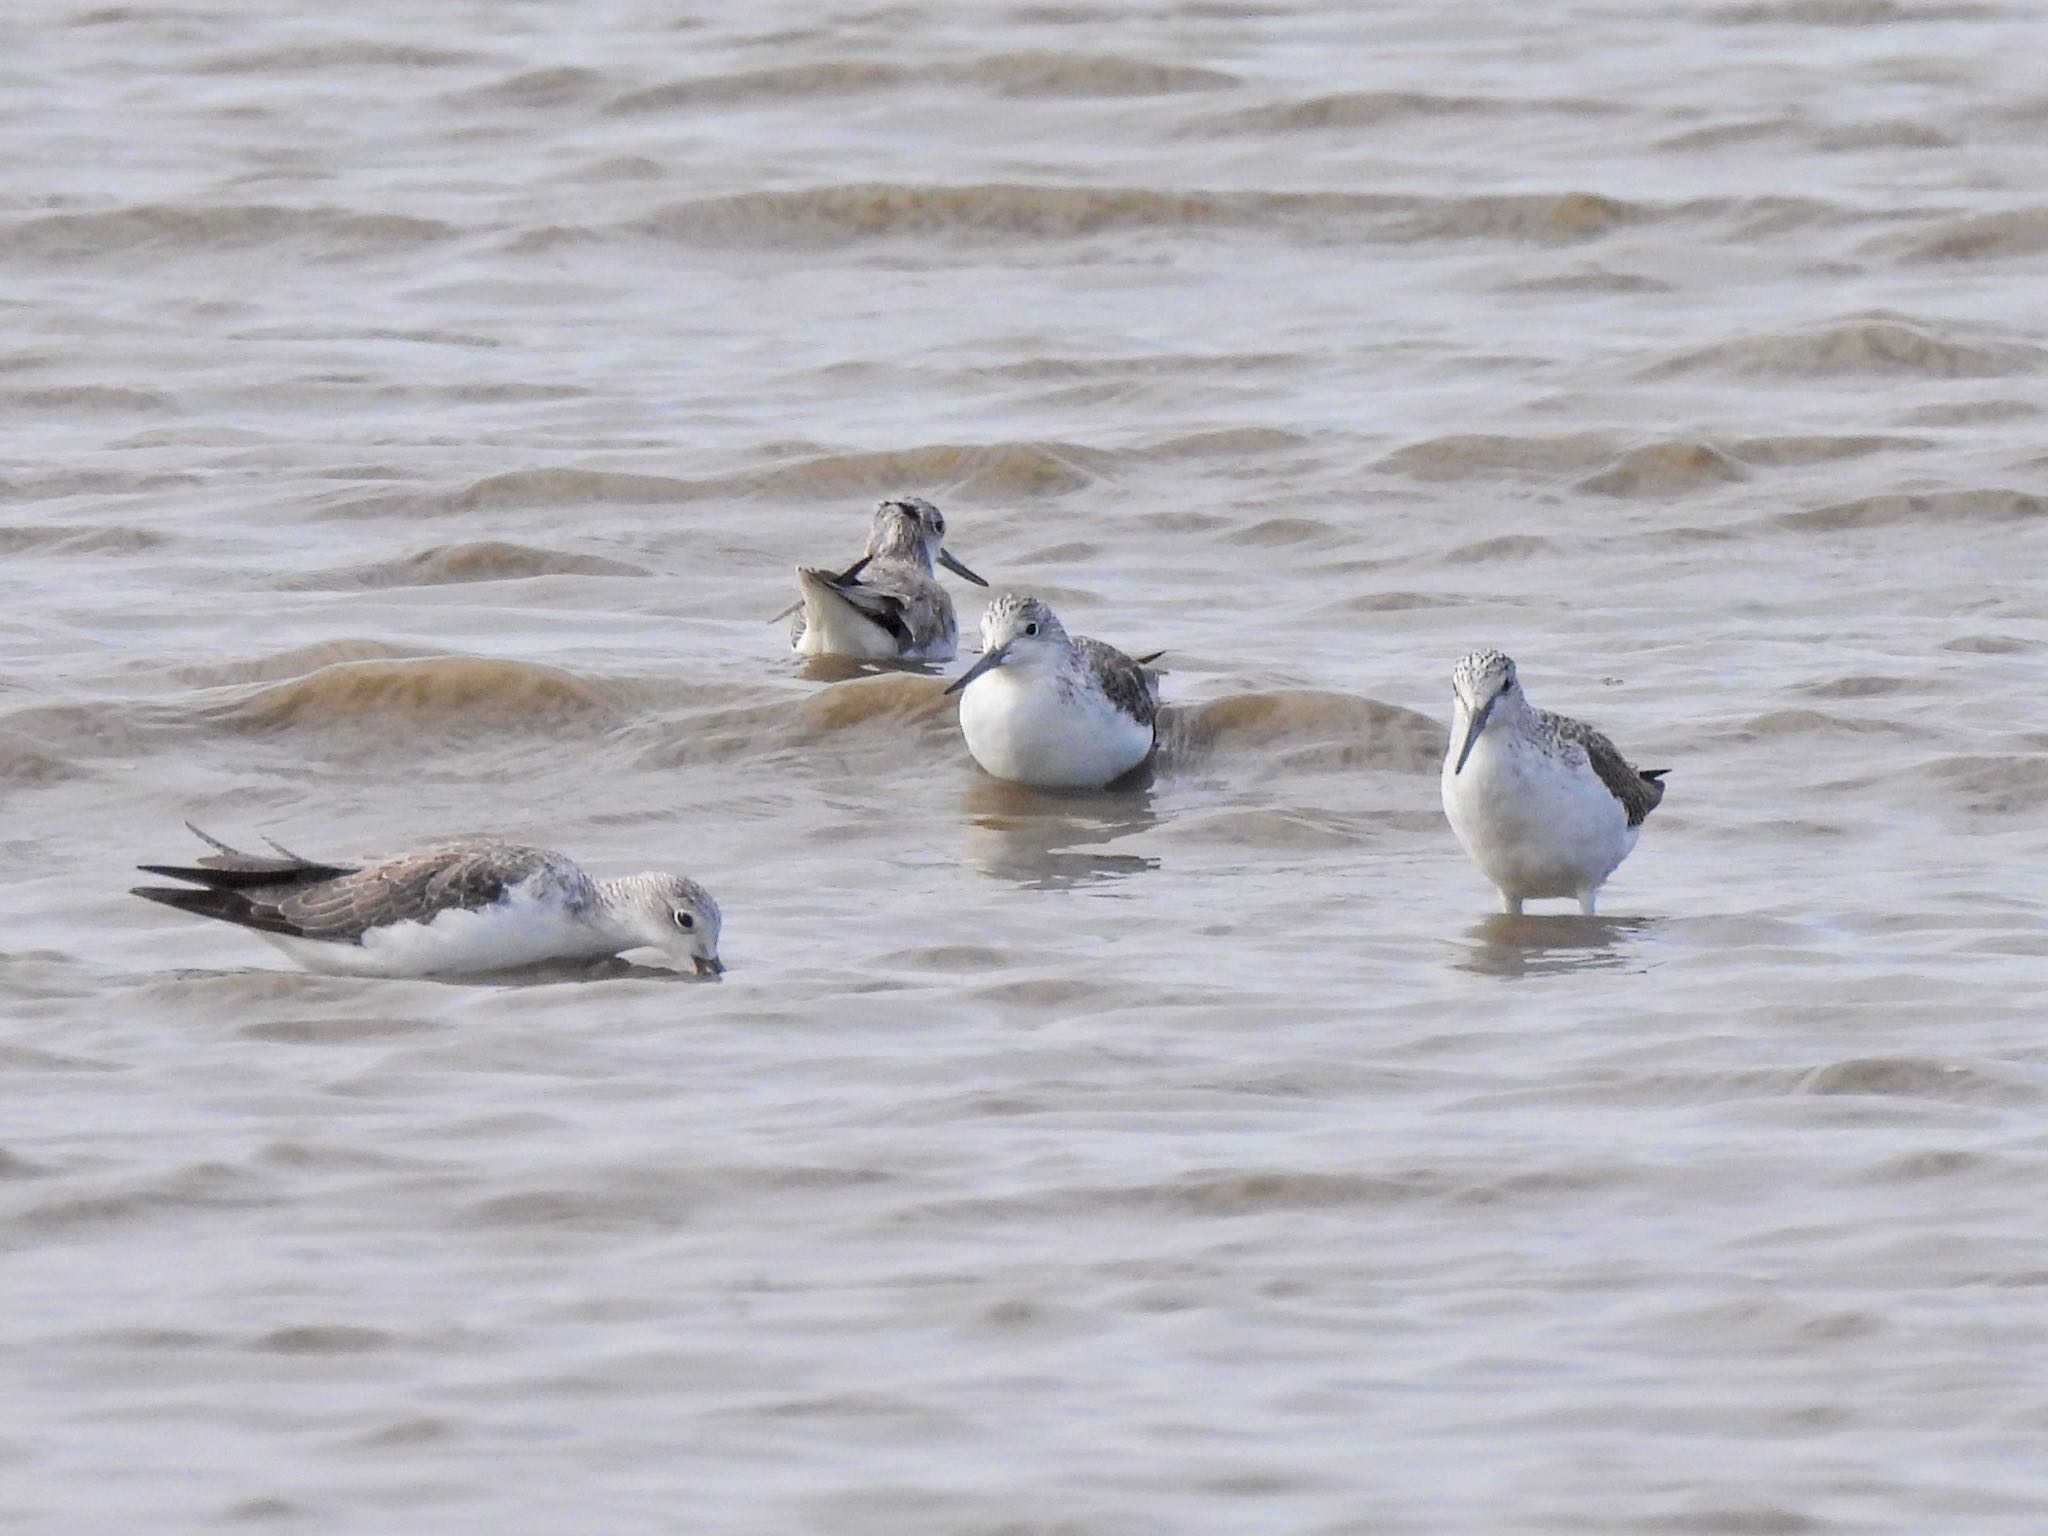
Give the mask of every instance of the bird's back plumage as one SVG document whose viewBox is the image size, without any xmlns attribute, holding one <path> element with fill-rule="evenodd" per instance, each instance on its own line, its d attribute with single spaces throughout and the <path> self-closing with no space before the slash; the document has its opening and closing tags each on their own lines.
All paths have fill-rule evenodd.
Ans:
<svg viewBox="0 0 2048 1536">
<path fill-rule="evenodd" d="M 200 833 L 217 851 L 189 866 L 145 865 L 143 871 L 188 883 L 182 887 L 134 887 L 134 894 L 178 909 L 276 935 L 332 943 L 359 944 L 370 930 L 406 922 L 426 924 L 445 911 L 478 911 L 501 902 L 511 890 L 538 875 L 548 875 L 566 887 L 564 895 L 587 902 L 588 879 L 568 861 L 548 851 L 489 839 L 461 840 L 371 863 L 347 864 L 310 860 L 282 852 L 276 857 L 243 853 Z"/>
<path fill-rule="evenodd" d="M 1157 679 L 1142 663 L 1112 646 L 1089 637 L 1081 636 L 1073 639 L 1074 647 L 1101 690 L 1115 708 L 1145 726 L 1154 726 L 1158 711 Z"/>
<path fill-rule="evenodd" d="M 905 657 L 933 660 L 949 660 L 957 648 L 957 622 L 950 597 L 933 575 L 907 562 L 864 558 L 847 572 L 836 574 L 814 567 L 799 568 L 798 577 L 804 608 L 792 625 L 792 645 L 801 650 L 882 659 Z"/>
<path fill-rule="evenodd" d="M 1629 827 L 1638 827 L 1660 803 L 1664 794 L 1663 778 L 1668 770 L 1637 770 L 1630 765 L 1608 737 L 1585 722 L 1539 709 L 1538 718 L 1562 739 L 1577 744 L 1585 753 L 1592 770 L 1625 811 Z"/>
</svg>

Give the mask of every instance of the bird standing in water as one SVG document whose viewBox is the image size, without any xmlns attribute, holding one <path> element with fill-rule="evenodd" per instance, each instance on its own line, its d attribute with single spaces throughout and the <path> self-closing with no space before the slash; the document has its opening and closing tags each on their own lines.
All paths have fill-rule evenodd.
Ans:
<svg viewBox="0 0 2048 1536">
<path fill-rule="evenodd" d="M 1458 840 L 1500 894 L 1504 912 L 1518 915 L 1529 898 L 1573 897 L 1584 914 L 1594 914 L 1598 890 L 1636 845 L 1644 819 L 1662 802 L 1665 770 L 1638 770 L 1630 766 L 1606 736 L 1582 722 L 1533 707 L 1519 685 L 1514 662 L 1496 649 L 1467 654 L 1453 666 L 1454 714 L 1440 785 L 1446 815 Z"/>
</svg>

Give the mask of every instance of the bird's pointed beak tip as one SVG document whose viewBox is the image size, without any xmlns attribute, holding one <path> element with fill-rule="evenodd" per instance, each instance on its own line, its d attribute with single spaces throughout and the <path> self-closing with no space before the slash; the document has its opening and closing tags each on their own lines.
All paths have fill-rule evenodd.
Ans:
<svg viewBox="0 0 2048 1536">
<path fill-rule="evenodd" d="M 938 557 L 941 564 L 946 568 L 971 583 L 985 588 L 990 584 L 948 551 L 942 548 Z"/>
</svg>

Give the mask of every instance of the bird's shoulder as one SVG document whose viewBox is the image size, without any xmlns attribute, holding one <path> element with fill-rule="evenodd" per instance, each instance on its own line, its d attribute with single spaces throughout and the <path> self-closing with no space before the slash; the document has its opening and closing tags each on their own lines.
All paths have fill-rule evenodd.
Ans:
<svg viewBox="0 0 2048 1536">
<path fill-rule="evenodd" d="M 1631 765 L 1608 736 L 1586 722 L 1545 710 L 1536 712 L 1543 730 L 1558 740 L 1581 749 L 1596 776 L 1625 810 L 1629 826 L 1639 826 L 1661 801 L 1664 791 L 1660 770 L 1647 774 Z"/>
<path fill-rule="evenodd" d="M 1118 710 L 1145 725 L 1152 725 L 1156 720 L 1158 705 L 1156 677 L 1143 666 L 1121 650 L 1093 638 L 1083 636 L 1074 638 L 1072 642 L 1084 665 L 1104 694 Z"/>
</svg>

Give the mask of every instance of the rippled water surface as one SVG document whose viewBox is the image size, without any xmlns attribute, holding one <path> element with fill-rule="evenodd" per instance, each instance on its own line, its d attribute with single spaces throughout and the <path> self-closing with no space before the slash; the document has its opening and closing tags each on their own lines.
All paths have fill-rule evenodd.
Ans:
<svg viewBox="0 0 2048 1536">
<path fill-rule="evenodd" d="M 2048 229 L 2040 13 L 2026 3 L 1854 0 L 1617 4 L 755 5 L 25 0 L 0 21 L 0 827 L 10 875 L 0 891 L 0 1518 L 12 1530 L 991 1532 L 2007 1532 L 2048 1529 L 2043 964 L 2047 956 Z M 128 899 L 130 865 L 190 855 L 182 822 L 337 854 L 479 829 L 561 846 L 602 873 L 671 865 L 705 880 L 728 910 L 722 985 L 639 966 L 519 987 L 347 982 L 301 975 L 251 937 Z M 798 561 L 843 562 L 881 493 L 933 496 L 968 563 L 1114 644 L 1167 651 L 1168 748 L 1145 790 L 1057 800 L 993 785 L 965 757 L 939 675 L 800 668 L 771 624 Z M 1595 720 L 1671 787 L 1597 918 L 1500 918 L 1436 804 L 1450 660 L 1484 642 L 1512 651 L 1537 702 Z"/>
</svg>

